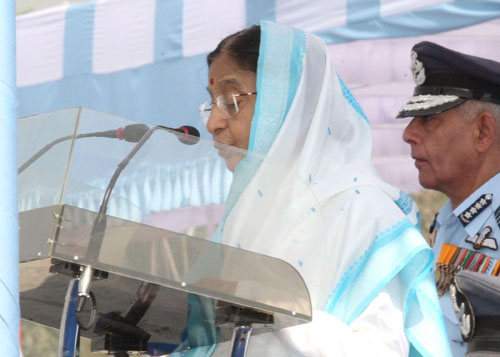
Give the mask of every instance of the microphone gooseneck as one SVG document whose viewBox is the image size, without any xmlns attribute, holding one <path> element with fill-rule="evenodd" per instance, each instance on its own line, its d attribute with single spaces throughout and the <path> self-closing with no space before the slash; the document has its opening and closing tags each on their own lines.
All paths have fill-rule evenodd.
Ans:
<svg viewBox="0 0 500 357">
<path fill-rule="evenodd" d="M 88 262 L 86 269 L 90 271 L 90 277 L 93 270 L 92 266 L 98 259 L 103 241 L 107 223 L 107 214 L 106 216 L 107 207 L 113 188 L 121 173 L 139 150 L 157 129 L 167 130 L 184 133 L 184 135 L 177 138 L 182 142 L 189 145 L 196 144 L 199 139 L 199 133 L 197 129 L 189 126 L 181 127 L 177 129 L 168 128 L 163 126 L 156 126 L 149 128 L 144 132 L 144 126 L 138 125 L 124 128 L 121 132 L 117 133 L 118 139 L 121 136 L 126 140 L 130 141 L 139 138 L 138 142 L 129 153 L 118 165 L 109 182 L 97 215 L 94 221 L 91 232 L 89 243 L 87 247 L 86 258 Z M 78 305 L 80 312 L 83 307 L 85 301 L 89 296 L 94 307 L 96 306 L 95 299 L 89 290 L 86 294 L 80 294 L 78 300 Z M 154 284 L 151 284 L 152 293 L 145 295 L 150 299 L 154 300 L 157 292 Z M 147 310 L 150 304 L 140 304 L 136 307 Z M 88 327 L 87 325 L 79 325 L 84 329 Z M 90 288 L 91 279 L 88 280 L 88 287 Z M 136 317 L 142 318 L 142 313 Z M 126 317 L 131 317 L 128 313 Z"/>
<path fill-rule="evenodd" d="M 132 124 L 117 129 L 90 133 L 78 134 L 75 139 L 94 137 L 114 138 L 117 139 L 135 143 L 139 142 L 144 135 L 148 132 L 150 126 L 143 124 Z M 198 130 L 191 126 L 182 126 L 179 128 L 170 128 L 162 126 L 157 126 L 160 128 L 185 134 L 185 135 L 177 137 L 183 143 L 187 145 L 195 145 L 199 140 L 200 134 Z M 46 145 L 32 156 L 18 168 L 18 175 L 22 172 L 46 152 L 54 146 L 59 143 L 73 138 L 73 135 L 69 135 L 57 139 Z"/>
<path fill-rule="evenodd" d="M 94 137 L 116 138 L 130 142 L 138 142 L 147 131 L 150 128 L 144 124 L 132 124 L 116 130 L 111 130 L 89 133 L 79 134 L 75 136 L 75 139 Z M 68 135 L 55 140 L 46 145 L 32 156 L 22 165 L 18 169 L 18 175 L 21 173 L 35 161 L 55 145 L 64 141 L 72 139 L 74 135 Z"/>
<path fill-rule="evenodd" d="M 199 140 L 199 132 L 196 128 L 189 126 L 183 126 L 176 129 L 158 125 L 150 128 L 144 133 L 138 142 L 125 158 L 119 163 L 109 182 L 107 187 L 91 232 L 91 238 L 87 250 L 87 257 L 90 261 L 97 260 L 101 247 L 102 241 L 106 227 L 106 213 L 109 200 L 111 196 L 112 190 L 115 185 L 118 178 L 130 161 L 155 131 L 159 129 L 184 133 L 184 135 L 177 138 L 183 143 L 189 145 L 196 144 Z"/>
</svg>

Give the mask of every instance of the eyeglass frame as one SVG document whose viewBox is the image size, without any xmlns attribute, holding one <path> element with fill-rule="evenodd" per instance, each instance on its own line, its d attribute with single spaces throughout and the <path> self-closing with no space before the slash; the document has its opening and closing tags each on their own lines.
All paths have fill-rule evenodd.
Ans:
<svg viewBox="0 0 500 357">
<path fill-rule="evenodd" d="M 224 115 L 222 119 L 228 119 L 234 116 L 239 113 L 239 107 L 237 102 L 236 97 L 242 97 L 254 95 L 257 95 L 257 92 L 250 92 L 246 93 L 228 93 L 219 95 L 214 101 L 208 101 L 201 103 L 199 107 L 200 115 L 202 121 L 206 126 L 209 118 L 214 107 L 214 104 L 221 113 L 226 114 L 226 118 Z M 227 111 L 227 109 L 222 108 L 219 106 L 220 98 L 228 94 L 230 94 L 233 100 L 235 107 L 235 113 L 231 115 Z M 210 110 L 203 108 L 208 104 L 212 105 Z M 208 116 L 207 114 L 208 111 Z"/>
</svg>

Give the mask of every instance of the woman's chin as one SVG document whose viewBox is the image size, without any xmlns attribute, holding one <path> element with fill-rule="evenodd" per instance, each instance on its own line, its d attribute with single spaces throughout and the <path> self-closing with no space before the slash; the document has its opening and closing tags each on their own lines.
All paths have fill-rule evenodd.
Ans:
<svg viewBox="0 0 500 357">
<path fill-rule="evenodd" d="M 224 157 L 225 163 L 226 161 L 226 166 L 229 171 L 234 172 L 239 163 L 241 162 L 242 158 L 240 154 L 238 153 L 230 153 L 230 154 Z"/>
<path fill-rule="evenodd" d="M 223 158 L 226 164 L 227 169 L 232 172 L 234 172 L 237 166 L 245 156 L 246 155 L 241 152 L 236 150 L 233 151 L 230 147 L 224 146 L 218 148 L 218 155 L 222 158 Z"/>
</svg>

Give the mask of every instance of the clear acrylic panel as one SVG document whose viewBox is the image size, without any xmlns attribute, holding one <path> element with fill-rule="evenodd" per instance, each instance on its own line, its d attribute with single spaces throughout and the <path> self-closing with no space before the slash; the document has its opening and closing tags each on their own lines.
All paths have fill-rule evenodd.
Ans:
<svg viewBox="0 0 500 357">
<path fill-rule="evenodd" d="M 80 265 L 90 265 L 95 269 L 111 273 L 108 279 L 94 282 L 97 298 L 108 300 L 113 296 L 130 295 L 146 286 L 158 286 L 163 295 L 176 296 L 177 307 L 172 307 L 172 300 L 158 298 L 151 308 L 163 322 L 141 322 L 143 327 L 150 323 L 160 332 L 162 323 L 169 325 L 164 316 L 179 308 L 178 323 L 188 329 L 188 306 L 190 297 L 208 297 L 214 311 L 228 311 L 220 306 L 227 304 L 262 312 L 273 317 L 273 323 L 263 322 L 254 334 L 309 321 L 312 315 L 309 289 L 313 295 L 321 283 L 320 268 L 312 261 L 303 262 L 303 249 L 313 249 L 312 255 L 318 257 L 325 252 L 324 225 L 320 207 L 309 185 L 291 170 L 273 159 L 162 128 L 155 130 L 139 150 L 137 142 L 148 129 L 135 126 L 136 122 L 83 108 L 73 120 L 74 141 L 68 145 L 64 160 L 59 157 L 53 160 L 69 161 L 68 170 L 62 176 L 66 180 L 53 180 L 52 190 L 62 193 L 59 200 L 47 200 L 46 206 L 34 206 L 29 209 L 43 208 L 57 212 L 58 221 L 51 217 L 53 227 L 51 256 L 59 261 Z M 166 332 L 152 334 L 156 340 L 180 346 L 179 325 Z M 119 129 L 121 135 L 135 137 L 134 142 L 102 137 L 82 137 L 87 133 Z M 223 332 L 214 343 L 230 338 L 231 332 Z M 135 154 L 125 167 L 122 160 L 135 150 Z M 42 284 L 30 290 L 43 295 Z M 47 151 L 39 160 L 52 160 Z M 55 276 L 43 277 L 47 283 L 54 282 Z M 106 192 L 114 175 L 116 180 L 112 189 Z M 128 304 L 126 299 L 120 303 L 124 312 Z M 124 168 L 118 177 L 115 173 L 119 166 Z M 23 200 L 33 200 L 28 193 Z M 60 113 L 54 113 L 54 124 Z M 27 183 L 22 189 L 32 189 Z M 100 310 L 100 317 L 108 312 Z M 101 205 L 107 200 L 106 210 Z"/>
<path fill-rule="evenodd" d="M 70 154 L 73 136 L 75 132 L 79 109 L 71 109 L 62 111 L 18 119 L 18 159 L 20 172 L 18 176 L 19 198 L 19 212 L 59 204 L 60 198 Z M 42 149 L 47 149 L 38 158 L 36 154 Z M 65 139 L 58 142 L 61 138 Z"/>
<path fill-rule="evenodd" d="M 58 211 L 70 158 L 72 145 L 78 117 L 79 109 L 75 108 L 58 112 L 39 115 L 18 119 L 18 205 L 20 225 L 20 237 L 22 242 L 26 242 L 20 252 L 20 261 L 41 258 L 47 256 L 51 247 L 50 242 L 54 234 L 55 224 L 54 216 L 60 212 Z"/>
</svg>

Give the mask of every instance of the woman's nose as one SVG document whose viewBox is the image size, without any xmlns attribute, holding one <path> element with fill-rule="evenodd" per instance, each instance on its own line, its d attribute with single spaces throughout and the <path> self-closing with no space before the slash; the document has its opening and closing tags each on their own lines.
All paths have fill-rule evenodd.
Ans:
<svg viewBox="0 0 500 357">
<path fill-rule="evenodd" d="M 213 135 L 227 126 L 227 119 L 224 119 L 217 107 L 214 107 L 211 111 L 206 126 L 208 131 Z"/>
</svg>

